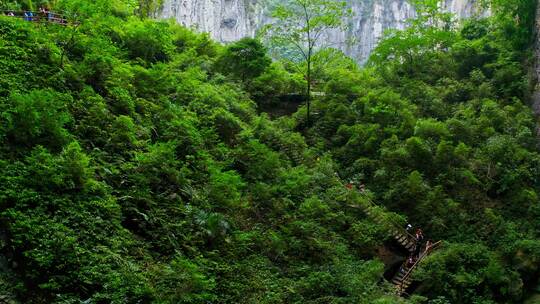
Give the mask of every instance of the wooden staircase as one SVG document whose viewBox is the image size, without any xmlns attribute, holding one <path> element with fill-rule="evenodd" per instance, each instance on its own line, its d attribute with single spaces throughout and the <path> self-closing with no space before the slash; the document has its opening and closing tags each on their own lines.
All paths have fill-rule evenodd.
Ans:
<svg viewBox="0 0 540 304">
<path fill-rule="evenodd" d="M 406 265 L 407 261 L 405 261 L 391 281 L 394 285 L 396 289 L 396 294 L 403 295 L 411 284 L 413 280 L 412 275 L 414 271 L 422 261 L 441 245 L 441 241 L 439 241 L 424 250 L 420 256 L 410 268 L 407 268 Z"/>
<path fill-rule="evenodd" d="M 388 212 L 384 210 L 373 202 L 363 191 L 358 191 L 351 189 L 349 193 L 353 196 L 352 198 L 357 204 L 348 206 L 363 210 L 368 217 L 380 225 L 386 226 L 391 233 L 394 239 L 410 253 L 414 252 L 417 244 L 415 237 L 404 229 L 402 225 L 391 218 Z M 420 256 L 410 268 L 406 267 L 407 262 L 406 260 L 394 276 L 391 281 L 395 288 L 397 294 L 401 296 L 404 295 L 407 289 L 413 282 L 412 274 L 419 264 L 436 249 L 441 246 L 441 241 L 439 241 L 425 248 Z M 354 199 L 357 194 L 359 199 Z"/>
</svg>

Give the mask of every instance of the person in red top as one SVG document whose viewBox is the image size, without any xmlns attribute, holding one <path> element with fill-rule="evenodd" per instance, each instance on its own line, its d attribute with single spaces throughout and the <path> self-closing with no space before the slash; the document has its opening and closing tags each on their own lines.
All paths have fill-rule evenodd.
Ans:
<svg viewBox="0 0 540 304">
<path fill-rule="evenodd" d="M 423 241 L 424 237 L 422 230 L 423 229 L 418 228 L 416 231 L 415 236 L 417 242 L 420 243 Z"/>
</svg>

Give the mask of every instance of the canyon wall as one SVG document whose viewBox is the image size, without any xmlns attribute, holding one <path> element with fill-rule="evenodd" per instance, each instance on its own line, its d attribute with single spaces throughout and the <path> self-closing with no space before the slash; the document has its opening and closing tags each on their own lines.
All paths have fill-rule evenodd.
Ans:
<svg viewBox="0 0 540 304">
<path fill-rule="evenodd" d="M 161 14 L 161 18 L 174 18 L 179 23 L 203 32 L 209 32 L 214 39 L 223 42 L 231 42 L 247 36 L 253 37 L 259 28 L 270 20 L 269 15 L 272 0 L 165 0 Z M 395 28 L 402 29 L 405 25 L 408 18 L 414 17 L 415 13 L 414 7 L 405 0 L 347 0 L 349 6 L 355 14 L 343 22 L 350 26 L 346 33 L 338 32 L 328 32 L 328 43 L 339 48 L 348 55 L 356 59 L 360 62 L 364 62 L 386 29 Z M 445 0 L 444 7 L 461 18 L 470 16 L 478 11 L 475 0 Z M 357 42 L 353 44 L 345 43 L 352 39 Z"/>
</svg>

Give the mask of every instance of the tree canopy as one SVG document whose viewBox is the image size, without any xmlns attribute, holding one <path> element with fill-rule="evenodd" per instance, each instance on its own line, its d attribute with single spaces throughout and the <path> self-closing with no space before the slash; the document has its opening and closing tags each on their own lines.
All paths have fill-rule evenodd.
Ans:
<svg viewBox="0 0 540 304">
<path fill-rule="evenodd" d="M 313 46 L 313 87 L 311 124 L 306 124 L 307 107 L 296 93 L 306 85 L 303 71 L 288 58 L 273 60 L 262 42 L 250 37 L 225 46 L 170 21 L 146 19 L 134 1 L 57 0 L 47 3 L 78 21 L 77 26 L 42 25 L 0 15 L 0 301 L 11 303 L 418 303 L 521 303 L 537 299 L 540 270 L 540 153 L 537 134 L 538 121 L 529 106 L 533 0 L 492 1 L 493 15 L 456 22 L 432 1 L 418 3 L 420 13 L 407 29 L 388 32 L 364 68 L 332 48 L 317 49 L 314 40 L 306 40 L 302 27 L 291 28 L 298 42 Z M 389 281 L 407 256 L 388 230 L 408 223 L 423 229 L 428 239 L 443 241 L 441 246 L 414 270 L 410 297 L 399 297 Z M 308 1 L 316 6 L 310 30 L 337 26 L 344 4 Z M 45 1 L 2 1 L 3 8 L 45 5 Z M 302 18 L 288 8 L 281 11 L 284 26 Z M 266 113 L 260 105 L 268 104 L 294 108 L 284 115 L 269 107 Z M 358 207 L 374 201 L 378 221 Z M 362 187 L 363 196 L 344 185 Z"/>
</svg>

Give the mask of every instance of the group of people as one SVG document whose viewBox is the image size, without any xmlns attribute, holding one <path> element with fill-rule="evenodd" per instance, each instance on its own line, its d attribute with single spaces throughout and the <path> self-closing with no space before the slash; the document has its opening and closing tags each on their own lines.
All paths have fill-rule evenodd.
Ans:
<svg viewBox="0 0 540 304">
<path fill-rule="evenodd" d="M 404 267 L 402 267 L 401 271 L 405 271 L 409 269 L 415 265 L 415 264 L 423 255 L 428 253 L 432 249 L 433 245 L 433 241 L 430 239 L 426 239 L 421 228 L 417 228 L 413 236 L 415 244 L 413 252 L 409 256 L 404 264 Z M 409 234 L 412 229 L 412 225 L 408 224 L 407 225 L 406 229 Z"/>
<path fill-rule="evenodd" d="M 50 22 L 55 22 L 64 23 L 64 20 L 61 18 L 57 18 L 56 14 L 52 12 L 48 9 L 45 7 L 41 7 L 38 13 L 35 13 L 31 11 L 24 11 L 20 17 L 22 17 L 25 21 L 33 21 L 46 20 Z M 19 17 L 14 11 L 8 11 L 4 14 L 9 17 Z"/>
<path fill-rule="evenodd" d="M 352 190 L 355 186 L 355 184 L 357 184 L 357 188 L 361 193 L 365 192 L 365 185 L 361 183 L 357 182 L 356 182 L 353 180 L 351 181 L 344 186 L 349 190 Z"/>
</svg>

